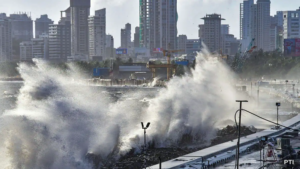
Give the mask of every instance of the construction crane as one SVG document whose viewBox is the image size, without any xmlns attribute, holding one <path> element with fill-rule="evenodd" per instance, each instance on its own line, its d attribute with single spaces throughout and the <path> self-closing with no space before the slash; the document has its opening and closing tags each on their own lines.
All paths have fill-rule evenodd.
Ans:
<svg viewBox="0 0 300 169">
<path fill-rule="evenodd" d="M 147 67 L 148 68 L 150 68 L 152 70 L 153 78 L 157 77 L 156 76 L 156 68 L 167 68 L 167 80 L 170 80 L 171 76 L 171 70 L 173 70 L 173 74 L 175 74 L 176 65 L 171 64 L 171 59 L 172 53 L 174 53 L 184 51 L 184 50 L 163 50 L 163 55 L 167 57 L 167 64 L 161 64 L 157 65 L 152 62 L 148 62 Z M 169 49 L 170 49 L 170 43 L 169 45 Z"/>
<path fill-rule="evenodd" d="M 257 47 L 258 46 L 253 46 L 253 44 L 255 40 L 254 38 L 253 38 L 250 43 L 248 47 L 247 48 L 243 54 L 241 51 L 241 45 L 240 43 L 239 55 L 236 62 L 237 62 L 237 66 L 234 68 L 238 71 L 242 71 L 241 70 L 246 59 L 248 54 L 252 53 Z"/>
<path fill-rule="evenodd" d="M 171 65 L 171 57 L 172 53 L 175 53 L 183 51 L 184 50 L 163 50 L 164 57 L 165 55 L 167 58 L 167 64 L 170 65 Z M 171 72 L 172 66 L 168 66 L 170 67 L 167 67 L 167 79 L 169 80 L 171 76 Z M 175 67 L 176 69 L 176 66 Z M 174 72 L 173 73 L 174 75 Z"/>
</svg>

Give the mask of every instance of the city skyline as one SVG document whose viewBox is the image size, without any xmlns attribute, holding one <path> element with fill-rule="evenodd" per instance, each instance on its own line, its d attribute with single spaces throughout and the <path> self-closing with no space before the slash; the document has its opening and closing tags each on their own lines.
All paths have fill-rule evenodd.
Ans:
<svg viewBox="0 0 300 169">
<path fill-rule="evenodd" d="M 207 14 L 216 13 L 221 14 L 224 19 L 227 19 L 221 23 L 230 25 L 230 33 L 239 39 L 239 5 L 244 0 L 210 0 L 212 1 L 204 0 L 178 0 L 178 12 L 179 16 L 178 25 L 178 35 L 186 34 L 189 39 L 198 38 L 198 25 L 204 22 L 200 19 Z M 107 12 L 107 34 L 113 35 L 116 48 L 120 46 L 120 31 L 126 23 L 130 23 L 133 29 L 134 28 L 139 25 L 139 2 L 131 0 L 92 0 L 91 5 L 91 13 L 102 8 L 106 8 Z M 69 0 L 62 1 L 52 0 L 47 2 L 35 0 L 27 0 L 32 3 L 25 3 L 20 0 L 13 0 L 9 1 L 0 0 L 1 4 L 0 9 L 0 13 L 5 13 L 8 15 L 20 11 L 30 13 L 33 20 L 45 14 L 56 23 L 57 23 L 60 18 L 60 11 L 66 9 L 69 5 Z M 290 3 L 285 3 L 280 0 L 271 0 L 271 15 L 274 15 L 278 11 L 294 10 L 299 8 L 300 4 L 290 0 Z M 131 33 L 134 38 L 134 30 L 132 29 Z"/>
</svg>

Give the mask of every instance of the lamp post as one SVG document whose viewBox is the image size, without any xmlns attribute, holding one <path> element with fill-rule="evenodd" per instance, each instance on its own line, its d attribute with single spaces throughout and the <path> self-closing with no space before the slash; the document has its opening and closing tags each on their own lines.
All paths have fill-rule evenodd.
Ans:
<svg viewBox="0 0 300 169">
<path fill-rule="evenodd" d="M 280 102 L 276 102 L 277 110 L 277 124 L 276 129 L 279 129 L 278 117 L 279 113 L 278 115 L 279 107 L 281 104 Z"/>
<path fill-rule="evenodd" d="M 142 121 L 141 123 L 142 128 L 144 131 L 144 145 L 143 149 L 144 155 L 144 164 L 143 168 L 146 168 L 146 129 L 150 126 L 150 122 L 147 123 L 146 128 L 143 123 Z"/>
<path fill-rule="evenodd" d="M 237 169 L 239 169 L 239 156 L 240 142 L 240 138 L 241 132 L 240 134 L 241 126 L 241 119 L 242 105 L 243 102 L 249 102 L 246 100 L 237 100 L 235 101 L 240 103 L 239 116 L 239 121 L 238 130 L 239 128 L 238 132 L 238 136 L 237 149 L 237 154 L 236 159 L 237 157 L 236 161 L 237 165 Z"/>
<path fill-rule="evenodd" d="M 294 91 L 295 84 L 293 84 L 293 95 L 295 98 L 295 92 L 294 94 L 295 89 Z"/>
<path fill-rule="evenodd" d="M 258 85 L 257 88 L 257 107 L 259 107 L 259 87 L 260 83 L 258 81 L 257 84 Z"/>
<path fill-rule="evenodd" d="M 286 82 L 286 93 L 287 91 L 287 86 L 288 80 L 284 81 Z"/>
</svg>

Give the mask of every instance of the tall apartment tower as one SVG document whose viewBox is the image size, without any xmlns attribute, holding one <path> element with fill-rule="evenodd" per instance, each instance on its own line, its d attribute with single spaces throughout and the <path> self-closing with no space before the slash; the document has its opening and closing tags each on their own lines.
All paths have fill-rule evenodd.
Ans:
<svg viewBox="0 0 300 169">
<path fill-rule="evenodd" d="M 140 33 L 139 32 L 140 28 L 138 27 L 135 28 L 134 41 L 134 47 L 139 47 L 140 45 Z"/>
<path fill-rule="evenodd" d="M 178 19 L 177 8 L 177 0 L 140 0 L 140 46 L 145 47 L 152 50 L 154 48 L 175 49 L 177 45 L 177 23 Z"/>
<path fill-rule="evenodd" d="M 2 13 L 0 15 L 0 51 L 0 62 L 4 62 L 9 61 L 11 60 L 12 52 L 12 40 L 11 23 L 6 16 L 6 14 Z"/>
<path fill-rule="evenodd" d="M 121 48 L 126 48 L 128 49 L 132 47 L 131 38 L 131 24 L 127 23 L 125 26 L 125 29 L 121 29 Z"/>
<path fill-rule="evenodd" d="M 266 51 L 269 51 L 270 49 L 270 28 L 271 24 L 270 9 L 270 4 L 271 4 L 270 0 L 257 0 L 257 37 L 255 38 L 258 49 L 262 49 Z"/>
<path fill-rule="evenodd" d="M 204 28 L 202 40 L 207 46 L 211 53 L 212 52 L 220 52 L 218 51 L 222 48 L 221 39 L 222 39 L 221 34 L 221 21 L 226 19 L 221 18 L 221 15 L 217 14 L 210 14 L 212 15 L 207 15 L 203 18 L 202 18 L 204 21 Z"/>
<path fill-rule="evenodd" d="M 300 27 L 299 29 L 300 21 L 300 10 L 296 10 L 294 11 L 283 11 L 283 30 L 283 38 L 286 39 L 293 39 L 300 38 Z"/>
<path fill-rule="evenodd" d="M 70 0 L 70 4 L 71 22 L 71 55 L 74 56 L 81 56 L 85 57 L 88 56 L 89 51 L 88 46 L 88 33 L 89 35 L 88 27 L 88 18 L 90 14 L 90 12 L 91 0 Z"/>
<path fill-rule="evenodd" d="M 30 41 L 33 37 L 33 22 L 30 16 L 25 13 L 21 13 L 23 14 L 11 14 L 9 18 L 11 22 L 12 28 L 12 35 L 13 39 L 21 42 L 22 41 Z"/>
<path fill-rule="evenodd" d="M 46 34 L 49 34 L 49 25 L 54 23 L 50 18 L 49 20 L 48 15 L 41 15 L 41 17 L 36 19 L 35 22 L 35 38 L 39 38 L 40 35 L 44 35 L 43 36 Z"/>
<path fill-rule="evenodd" d="M 105 8 L 100 10 L 95 11 L 95 16 L 90 17 L 88 21 L 89 29 L 89 56 L 91 60 L 95 56 L 100 56 L 104 57 L 106 55 L 105 51 L 106 45 L 106 10 Z"/>
<path fill-rule="evenodd" d="M 240 39 L 243 40 L 249 40 L 250 43 L 251 22 L 251 7 L 254 3 L 254 0 L 244 0 L 244 2 L 240 4 Z"/>
<path fill-rule="evenodd" d="M 62 11 L 61 12 L 61 18 L 58 24 L 53 24 L 49 25 L 49 58 L 47 58 L 51 61 L 58 62 L 62 62 L 67 61 L 67 57 L 71 56 L 71 28 L 70 19 L 71 17 L 70 12 L 70 8 L 66 9 L 68 10 Z M 65 13 L 65 16 L 63 16 L 63 13 Z"/>
</svg>

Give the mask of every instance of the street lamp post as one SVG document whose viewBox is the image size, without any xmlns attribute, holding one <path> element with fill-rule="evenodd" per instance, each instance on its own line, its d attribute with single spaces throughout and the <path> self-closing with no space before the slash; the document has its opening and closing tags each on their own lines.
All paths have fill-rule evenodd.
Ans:
<svg viewBox="0 0 300 169">
<path fill-rule="evenodd" d="M 295 84 L 293 84 L 293 95 L 295 98 L 295 92 L 294 94 L 295 89 L 294 91 Z"/>
<path fill-rule="evenodd" d="M 144 164 L 143 168 L 146 168 L 146 129 L 150 126 L 150 122 L 147 123 L 146 128 L 143 123 L 142 121 L 141 123 L 142 128 L 144 131 L 144 145 L 143 150 L 144 154 L 143 152 L 144 156 Z"/>
<path fill-rule="evenodd" d="M 278 117 L 279 113 L 278 115 L 279 107 L 281 104 L 280 102 L 276 102 L 277 110 L 277 124 L 276 129 L 279 129 Z"/>
<path fill-rule="evenodd" d="M 241 131 L 240 133 L 241 127 L 241 120 L 242 104 L 244 102 L 249 102 L 246 100 L 237 100 L 235 101 L 240 103 L 239 116 L 239 121 L 238 130 L 239 128 L 238 132 L 238 136 L 237 147 L 237 155 L 236 157 L 237 169 L 239 169 L 239 155 L 240 151 L 239 153 L 240 145 L 240 139 Z"/>
</svg>

